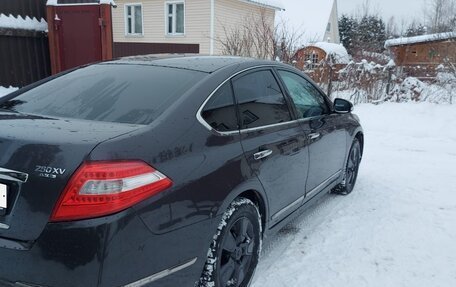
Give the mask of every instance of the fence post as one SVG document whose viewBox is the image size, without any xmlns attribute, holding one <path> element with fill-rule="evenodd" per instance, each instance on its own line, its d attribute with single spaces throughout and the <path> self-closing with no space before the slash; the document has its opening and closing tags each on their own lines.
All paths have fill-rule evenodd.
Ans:
<svg viewBox="0 0 456 287">
<path fill-rule="evenodd" d="M 392 74 L 392 69 L 388 69 L 388 77 L 386 91 L 387 95 L 391 94 L 390 93 L 391 88 Z"/>
</svg>

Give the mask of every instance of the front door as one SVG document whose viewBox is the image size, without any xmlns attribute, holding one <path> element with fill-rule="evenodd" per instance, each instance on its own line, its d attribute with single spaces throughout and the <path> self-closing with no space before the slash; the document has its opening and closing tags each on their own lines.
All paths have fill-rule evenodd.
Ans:
<svg viewBox="0 0 456 287">
<path fill-rule="evenodd" d="M 311 197 L 339 178 L 343 170 L 344 161 L 346 152 L 346 134 L 341 123 L 338 123 L 338 115 L 331 112 L 328 101 L 322 93 L 309 81 L 300 75 L 291 71 L 283 70 L 279 70 L 278 72 L 296 108 L 297 116 L 306 135 L 309 142 L 309 159 L 310 161 L 309 172 L 306 184 L 306 197 Z"/>
<path fill-rule="evenodd" d="M 243 74 L 232 80 L 233 88 L 238 105 L 238 109 L 241 127 L 241 141 L 244 152 L 252 170 L 258 177 L 263 186 L 268 198 L 270 214 L 273 221 L 278 222 L 299 207 L 304 200 L 305 188 L 308 166 L 308 153 L 305 136 L 301 127 L 298 122 L 293 120 L 288 103 L 282 91 L 272 70 L 268 69 L 260 69 Z"/>
</svg>

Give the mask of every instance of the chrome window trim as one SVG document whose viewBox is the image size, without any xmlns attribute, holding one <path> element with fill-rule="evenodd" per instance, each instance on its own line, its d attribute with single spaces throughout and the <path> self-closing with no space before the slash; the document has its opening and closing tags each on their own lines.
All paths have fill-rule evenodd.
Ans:
<svg viewBox="0 0 456 287">
<path fill-rule="evenodd" d="M 274 127 L 295 122 L 296 120 L 280 123 L 248 129 L 243 129 L 234 131 L 224 132 L 218 131 L 213 128 L 206 122 L 202 116 L 202 111 L 205 106 L 219 89 L 224 85 L 235 77 L 245 72 L 256 69 L 263 68 L 273 68 L 278 65 L 268 64 L 270 65 L 259 65 L 247 68 L 237 72 L 229 77 L 218 86 L 216 88 L 206 99 L 200 107 L 197 112 L 196 117 L 199 122 L 208 130 L 214 132 L 219 135 L 224 136 L 229 136 L 246 132 L 248 132 L 268 128 Z"/>
<path fill-rule="evenodd" d="M 273 128 L 278 127 L 289 124 L 306 122 L 312 120 L 322 117 L 323 115 L 307 118 L 293 120 L 285 122 L 268 125 L 252 128 L 246 129 L 242 129 L 234 131 L 224 132 L 218 131 L 213 128 L 206 122 L 202 116 L 202 112 L 205 106 L 219 89 L 229 81 L 230 81 L 235 77 L 245 72 L 256 69 L 263 68 L 276 68 L 281 66 L 277 65 L 270 64 L 272 65 L 260 65 L 247 68 L 235 73 L 228 78 L 215 88 L 215 89 L 206 99 L 202 104 L 198 110 L 196 116 L 197 120 L 208 130 L 217 134 L 221 136 L 229 136 L 257 131 L 260 130 Z"/>
</svg>

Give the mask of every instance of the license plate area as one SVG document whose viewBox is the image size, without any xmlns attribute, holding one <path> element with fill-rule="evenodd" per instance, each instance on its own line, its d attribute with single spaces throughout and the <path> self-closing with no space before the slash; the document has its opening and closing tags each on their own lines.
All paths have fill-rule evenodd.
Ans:
<svg viewBox="0 0 456 287">
<path fill-rule="evenodd" d="M 7 187 L 5 184 L 1 184 L 0 182 L 0 215 L 2 215 L 6 214 L 8 200 L 7 195 Z"/>
</svg>

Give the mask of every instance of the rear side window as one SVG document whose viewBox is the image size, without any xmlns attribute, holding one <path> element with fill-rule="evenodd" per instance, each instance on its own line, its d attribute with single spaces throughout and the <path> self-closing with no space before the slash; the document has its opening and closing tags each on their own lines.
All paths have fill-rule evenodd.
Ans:
<svg viewBox="0 0 456 287">
<path fill-rule="evenodd" d="M 173 103 L 207 74 L 199 72 L 172 68 L 142 65 L 99 64 L 86 67 L 67 74 L 43 84 L 16 97 L 0 104 L 0 107 L 11 109 L 19 112 L 54 117 L 59 117 L 108 122 L 135 124 L 149 124 L 161 114 Z"/>
<path fill-rule="evenodd" d="M 202 112 L 202 116 L 207 123 L 213 128 L 218 131 L 222 132 L 233 131 L 238 130 L 238 124 L 231 85 L 230 82 L 228 82 L 218 89 L 216 93 L 212 96 L 205 106 Z"/>
<path fill-rule="evenodd" d="M 290 121 L 291 117 L 286 101 L 272 72 L 268 70 L 253 72 L 234 80 L 233 83 L 234 92 L 238 102 L 240 116 L 243 129 L 253 128 L 275 124 Z"/>
</svg>

